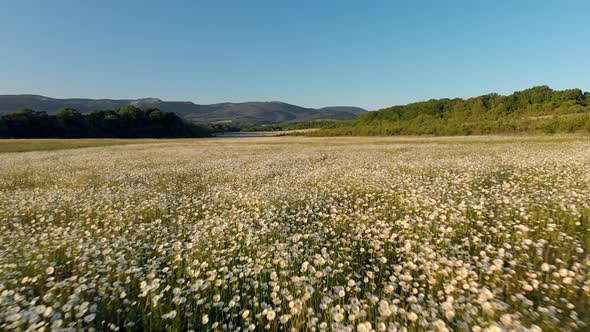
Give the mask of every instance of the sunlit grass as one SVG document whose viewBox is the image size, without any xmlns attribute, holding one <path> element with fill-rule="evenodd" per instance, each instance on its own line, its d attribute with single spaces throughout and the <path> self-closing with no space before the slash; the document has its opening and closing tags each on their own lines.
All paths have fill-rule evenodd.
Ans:
<svg viewBox="0 0 590 332">
<path fill-rule="evenodd" d="M 117 139 L 0 139 L 0 153 L 13 152 L 44 151 L 93 147 L 108 146 L 126 144 L 145 143 L 151 141 L 149 140 Z"/>
</svg>

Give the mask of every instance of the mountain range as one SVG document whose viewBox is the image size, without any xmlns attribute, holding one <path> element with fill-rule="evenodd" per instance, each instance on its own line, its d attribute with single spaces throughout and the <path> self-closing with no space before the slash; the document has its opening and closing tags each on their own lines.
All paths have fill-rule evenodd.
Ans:
<svg viewBox="0 0 590 332">
<path fill-rule="evenodd" d="M 206 104 L 198 104 L 188 101 L 165 101 L 155 98 L 113 100 L 115 99 L 89 99 L 81 98 L 59 99 L 36 95 L 0 95 L 0 114 L 17 111 L 23 108 L 27 108 L 52 114 L 62 108 L 73 108 L 82 113 L 87 113 L 97 110 L 116 109 L 128 105 L 132 105 L 143 109 L 156 107 L 163 111 L 172 112 L 187 120 L 197 123 L 229 122 L 236 123 L 267 124 L 331 119 L 336 120 L 352 120 L 368 111 L 361 108 L 346 106 L 336 106 L 320 108 L 308 108 L 276 101 L 266 102 L 253 102 Z"/>
</svg>

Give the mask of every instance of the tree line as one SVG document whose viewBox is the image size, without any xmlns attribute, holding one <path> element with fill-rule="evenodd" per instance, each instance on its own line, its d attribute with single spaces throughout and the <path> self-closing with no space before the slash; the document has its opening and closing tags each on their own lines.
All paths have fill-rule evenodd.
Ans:
<svg viewBox="0 0 590 332">
<path fill-rule="evenodd" d="M 361 135 L 460 135 L 506 133 L 522 133 L 590 132 L 590 93 L 577 89 L 555 91 L 546 86 L 538 86 L 506 96 L 492 94 L 466 99 L 436 99 L 392 107 L 364 114 L 355 120 L 340 122 L 328 128 L 309 134 L 318 136 Z"/>
<path fill-rule="evenodd" d="M 17 112 L 7 113 L 0 117 L 0 137 L 5 138 L 162 138 L 203 137 L 210 136 L 211 130 L 207 127 L 193 124 L 188 122 L 171 112 L 165 112 L 155 108 L 151 108 L 143 110 L 131 105 L 114 110 L 99 110 L 86 114 L 82 114 L 75 109 L 65 108 L 58 110 L 55 114 L 51 115 L 45 112 L 28 109 L 23 109 Z"/>
</svg>

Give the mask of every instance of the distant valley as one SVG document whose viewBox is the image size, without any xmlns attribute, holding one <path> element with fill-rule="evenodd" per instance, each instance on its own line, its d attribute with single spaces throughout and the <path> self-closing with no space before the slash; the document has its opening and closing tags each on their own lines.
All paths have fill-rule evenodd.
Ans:
<svg viewBox="0 0 590 332">
<path fill-rule="evenodd" d="M 81 98 L 61 99 L 53 98 L 37 95 L 0 95 L 0 114 L 4 113 L 15 112 L 21 109 L 26 108 L 53 114 L 61 108 L 70 108 L 75 109 L 84 114 L 97 110 L 117 109 L 127 105 L 132 105 L 142 109 L 155 108 L 168 112 L 173 112 L 184 119 L 197 123 L 231 122 L 232 123 L 269 124 L 322 120 L 352 120 L 368 111 L 361 108 L 346 106 L 338 106 L 319 108 L 308 108 L 276 101 L 268 102 L 255 102 L 204 104 L 198 104 L 188 101 L 165 101 L 155 98 L 119 100 L 107 99 L 85 99 Z"/>
</svg>

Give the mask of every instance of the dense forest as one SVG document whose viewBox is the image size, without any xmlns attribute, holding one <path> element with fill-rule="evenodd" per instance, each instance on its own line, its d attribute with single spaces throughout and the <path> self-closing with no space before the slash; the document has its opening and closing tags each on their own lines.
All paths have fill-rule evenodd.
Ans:
<svg viewBox="0 0 590 332">
<path fill-rule="evenodd" d="M 173 113 L 160 111 L 157 107 L 144 110 L 128 105 L 115 110 L 99 110 L 86 114 L 82 114 L 74 109 L 66 108 L 61 109 L 53 115 L 49 115 L 45 112 L 34 111 L 29 109 L 23 109 L 17 112 L 4 114 L 0 119 L 0 137 L 5 138 L 166 138 L 199 137 L 210 136 L 210 129 L 203 126 L 198 126 L 185 121 Z"/>
<path fill-rule="evenodd" d="M 492 94 L 466 99 L 436 99 L 400 106 L 396 106 L 364 114 L 355 120 L 332 123 L 326 129 L 307 134 L 317 136 L 362 135 L 459 135 L 505 133 L 546 133 L 569 132 L 590 132 L 590 93 L 577 89 L 555 91 L 546 86 L 540 86 L 517 92 L 507 96 Z"/>
</svg>

